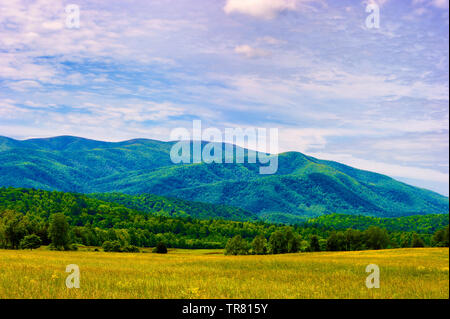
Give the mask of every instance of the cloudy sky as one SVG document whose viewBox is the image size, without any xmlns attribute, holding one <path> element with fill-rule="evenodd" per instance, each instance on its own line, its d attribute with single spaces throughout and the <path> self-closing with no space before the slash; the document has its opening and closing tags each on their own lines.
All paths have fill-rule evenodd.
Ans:
<svg viewBox="0 0 450 319">
<path fill-rule="evenodd" d="M 378 172 L 448 195 L 449 161 L 448 145 L 449 141 L 449 15 L 448 0 L 379 0 L 380 28 L 367 28 L 367 1 L 297 0 L 185 0 L 31 1 L 1 0 L 0 5 L 0 135 L 21 139 L 62 135 L 73 135 L 102 140 L 116 141 L 140 137 L 169 140 L 171 128 L 191 127 L 193 119 L 200 119 L 205 127 L 254 127 L 279 128 L 280 151 L 292 150 Z M 80 10 L 80 28 L 68 28 L 65 7 L 76 3 Z"/>
</svg>

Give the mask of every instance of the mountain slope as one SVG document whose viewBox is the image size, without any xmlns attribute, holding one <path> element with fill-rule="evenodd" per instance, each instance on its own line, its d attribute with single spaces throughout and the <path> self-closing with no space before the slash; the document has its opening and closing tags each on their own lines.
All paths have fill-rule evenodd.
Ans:
<svg viewBox="0 0 450 319">
<path fill-rule="evenodd" d="M 218 219 L 238 221 L 257 221 L 258 217 L 252 213 L 239 208 L 222 205 L 194 202 L 173 198 L 168 198 L 151 194 L 131 195 L 117 193 L 97 194 L 85 194 L 53 192 L 24 188 L 0 187 L 0 209 L 9 209 L 18 210 L 23 212 L 28 209 L 45 211 L 47 214 L 59 212 L 55 209 L 54 205 L 58 204 L 59 209 L 65 212 L 77 215 L 86 207 L 86 201 L 96 201 L 100 203 L 99 205 L 106 204 L 113 207 L 124 207 L 154 216 L 160 216 L 178 218 L 214 219 Z M 48 206 L 42 206 L 36 207 L 40 203 L 44 203 Z M 43 197 L 47 200 L 42 202 Z"/>
<path fill-rule="evenodd" d="M 346 230 L 350 228 L 361 230 L 365 230 L 372 226 L 376 226 L 391 231 L 412 231 L 423 234 L 433 234 L 435 231 L 443 228 L 449 224 L 449 214 L 434 214 L 418 216 L 408 216 L 393 218 L 381 218 L 355 215 L 331 214 L 309 219 L 305 224 L 314 227 L 336 230 Z"/>
<path fill-rule="evenodd" d="M 361 214 L 370 216 L 387 217 L 435 213 L 448 213 L 449 199 L 433 192 L 408 185 L 383 175 L 360 170 L 338 163 L 316 159 L 297 152 L 280 153 L 278 172 L 273 175 L 259 175 L 259 164 L 172 164 L 169 153 L 173 143 L 142 139 L 114 143 L 94 141 L 75 137 L 62 136 L 53 138 L 19 141 L 7 138 L 0 138 L 0 186 L 31 187 L 43 189 L 88 193 L 120 192 L 130 194 L 141 194 L 148 193 L 179 198 L 193 201 L 231 205 L 250 211 L 269 221 L 293 222 L 328 213 Z"/>
<path fill-rule="evenodd" d="M 258 221 L 257 215 L 239 208 L 222 205 L 188 201 L 175 198 L 171 198 L 149 194 L 130 195 L 119 193 L 99 193 L 87 195 L 90 197 L 107 202 L 119 204 L 131 209 L 133 209 L 159 216 L 176 217 L 191 217 L 199 219 L 221 219 L 239 221 Z"/>
</svg>

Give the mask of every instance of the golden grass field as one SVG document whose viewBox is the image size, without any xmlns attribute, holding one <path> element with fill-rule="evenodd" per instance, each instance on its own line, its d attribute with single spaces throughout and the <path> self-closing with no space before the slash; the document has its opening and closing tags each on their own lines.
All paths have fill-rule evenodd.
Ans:
<svg viewBox="0 0 450 319">
<path fill-rule="evenodd" d="M 0 298 L 272 298 L 449 298 L 449 248 L 416 248 L 374 251 L 304 253 L 280 255 L 252 256 L 223 256 L 220 250 L 171 250 L 165 255 L 149 253 L 113 253 L 80 251 L 74 252 L 60 252 L 43 250 L 23 251 L 0 250 Z M 377 264 L 380 269 L 380 288 L 369 289 L 364 285 L 367 274 L 364 270 L 368 264 Z M 65 271 L 67 264 L 77 264 L 80 269 L 80 288 L 66 289 L 65 280 L 68 275 Z"/>
</svg>

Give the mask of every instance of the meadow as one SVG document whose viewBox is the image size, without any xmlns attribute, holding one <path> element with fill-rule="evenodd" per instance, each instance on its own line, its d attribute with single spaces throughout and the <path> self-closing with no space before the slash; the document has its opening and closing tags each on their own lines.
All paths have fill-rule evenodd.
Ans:
<svg viewBox="0 0 450 319">
<path fill-rule="evenodd" d="M 42 248 L 34 251 L 14 250 L 0 250 L 0 298 L 273 298 L 449 298 L 449 248 L 413 248 L 372 251 L 324 252 L 255 256 L 224 256 L 221 250 L 193 250 L 171 249 L 168 254 L 140 253 L 111 253 L 87 251 L 71 251 L 65 252 L 49 251 Z M 380 288 L 368 289 L 364 283 L 368 274 L 364 271 L 368 264 L 377 264 L 380 269 Z M 68 275 L 65 271 L 68 264 L 78 264 L 80 271 L 80 288 L 66 288 L 65 281 Z"/>
</svg>

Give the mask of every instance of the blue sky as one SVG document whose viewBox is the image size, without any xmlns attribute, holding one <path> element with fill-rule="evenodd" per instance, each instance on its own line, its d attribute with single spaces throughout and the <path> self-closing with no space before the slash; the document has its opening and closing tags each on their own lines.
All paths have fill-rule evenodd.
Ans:
<svg viewBox="0 0 450 319">
<path fill-rule="evenodd" d="M 449 161 L 448 145 L 449 141 L 449 16 L 448 0 L 380 0 L 380 28 L 369 29 L 365 26 L 367 1 L 295 0 L 243 0 L 63 1 L 10 1 L 2 1 L 0 20 L 0 134 L 18 139 L 67 135 L 114 141 L 141 137 L 168 140 L 172 129 L 178 127 L 191 127 L 193 119 L 201 119 L 204 127 L 275 127 L 279 129 L 280 151 L 295 150 L 320 158 L 334 160 L 360 168 L 383 173 L 401 180 L 448 195 Z M 80 28 L 70 29 L 65 26 L 66 4 L 77 4 L 80 9 Z"/>
</svg>

